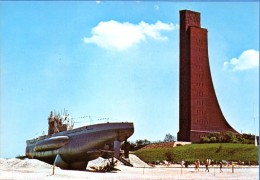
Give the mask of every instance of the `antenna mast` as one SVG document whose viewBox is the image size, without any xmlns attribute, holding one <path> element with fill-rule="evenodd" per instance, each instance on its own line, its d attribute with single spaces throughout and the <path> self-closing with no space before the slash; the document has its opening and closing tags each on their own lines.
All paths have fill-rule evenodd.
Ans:
<svg viewBox="0 0 260 180">
<path fill-rule="evenodd" d="M 255 146 L 257 146 L 257 143 L 256 132 L 255 119 L 258 117 L 255 115 L 255 111 L 254 104 L 253 105 L 253 117 L 255 130 Z"/>
</svg>

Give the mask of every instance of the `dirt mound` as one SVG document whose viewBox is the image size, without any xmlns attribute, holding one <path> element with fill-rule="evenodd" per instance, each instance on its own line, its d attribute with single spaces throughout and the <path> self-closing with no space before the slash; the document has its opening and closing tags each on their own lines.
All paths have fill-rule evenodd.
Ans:
<svg viewBox="0 0 260 180">
<path fill-rule="evenodd" d="M 164 142 L 160 143 L 156 143 L 150 144 L 140 149 L 148 149 L 163 148 L 169 148 L 173 147 L 175 142 Z"/>
<path fill-rule="evenodd" d="M 35 159 L 27 159 L 23 160 L 15 158 L 7 159 L 0 158 L 0 167 L 3 168 L 33 168 L 37 167 L 44 168 L 52 168 L 52 165 L 49 164 Z"/>
</svg>

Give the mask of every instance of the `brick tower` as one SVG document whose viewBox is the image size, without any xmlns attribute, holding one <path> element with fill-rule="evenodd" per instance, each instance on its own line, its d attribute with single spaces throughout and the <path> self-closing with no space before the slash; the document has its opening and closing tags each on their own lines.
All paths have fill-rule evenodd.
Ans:
<svg viewBox="0 0 260 180">
<path fill-rule="evenodd" d="M 200 137 L 210 132 L 220 132 L 231 131 L 237 133 L 228 123 L 223 115 L 218 102 L 215 92 L 211 76 L 209 64 L 208 52 L 207 29 L 201 28 L 200 25 L 200 13 L 187 10 L 181 10 L 180 13 L 180 78 L 179 123 L 178 141 L 188 141 L 195 142 L 200 140 Z"/>
</svg>

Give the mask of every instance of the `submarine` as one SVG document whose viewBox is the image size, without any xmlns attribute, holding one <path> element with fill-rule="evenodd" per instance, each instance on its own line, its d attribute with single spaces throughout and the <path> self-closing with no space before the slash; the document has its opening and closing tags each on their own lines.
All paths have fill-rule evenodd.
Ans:
<svg viewBox="0 0 260 180">
<path fill-rule="evenodd" d="M 120 149 L 121 145 L 128 143 L 127 140 L 134 132 L 134 124 L 131 122 L 110 122 L 88 125 L 73 129 L 73 124 L 72 126 L 68 114 L 64 114 L 66 116 L 54 115 L 52 110 L 48 119 L 48 135 L 43 135 L 33 139 L 26 140 L 26 153 L 25 157 L 32 159 L 37 159 L 59 167 L 63 169 L 69 169 L 82 170 L 86 169 L 88 162 L 95 159 L 99 157 L 109 158 L 111 157 L 120 158 Z"/>
</svg>

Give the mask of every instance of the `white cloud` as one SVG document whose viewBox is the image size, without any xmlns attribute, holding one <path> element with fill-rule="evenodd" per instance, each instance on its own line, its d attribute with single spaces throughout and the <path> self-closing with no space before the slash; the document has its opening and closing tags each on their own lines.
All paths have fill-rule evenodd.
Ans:
<svg viewBox="0 0 260 180">
<path fill-rule="evenodd" d="M 224 62 L 223 67 L 224 70 L 238 71 L 242 71 L 254 68 L 259 66 L 259 51 L 258 51 L 251 49 L 252 50 L 247 50 L 242 53 L 238 58 L 233 58 L 228 62 L 229 61 Z"/>
<path fill-rule="evenodd" d="M 97 4 L 100 4 L 102 2 L 100 1 L 96 1 Z"/>
<path fill-rule="evenodd" d="M 124 50 L 134 45 L 146 40 L 148 36 L 156 40 L 167 40 L 168 38 L 162 35 L 160 31 L 171 31 L 180 27 L 171 23 L 167 24 L 160 21 L 158 21 L 154 24 L 149 24 L 143 21 L 138 24 L 132 24 L 128 22 L 123 22 L 123 23 L 112 20 L 105 22 L 100 22 L 97 26 L 92 29 L 92 37 L 85 37 L 84 40 L 85 43 L 94 43 L 103 48 L 109 49 Z"/>
</svg>

